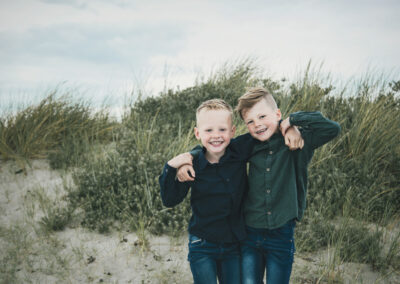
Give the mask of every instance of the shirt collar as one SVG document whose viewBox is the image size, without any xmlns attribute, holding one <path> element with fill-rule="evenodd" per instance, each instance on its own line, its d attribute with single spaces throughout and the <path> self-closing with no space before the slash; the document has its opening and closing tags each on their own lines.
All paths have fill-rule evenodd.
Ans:
<svg viewBox="0 0 400 284">
<path fill-rule="evenodd" d="M 266 149 L 269 149 L 274 151 L 282 145 L 282 141 L 284 144 L 284 136 L 280 133 L 282 132 L 277 132 L 279 133 L 275 133 L 266 141 L 259 141 L 257 140 L 253 149 L 252 154 L 254 154 L 259 151 Z"/>
<path fill-rule="evenodd" d="M 205 168 L 208 164 L 212 164 L 205 158 L 206 149 L 203 145 L 202 150 L 199 155 L 198 163 L 201 170 Z M 221 157 L 218 164 L 223 163 L 231 156 L 231 153 L 230 144 L 229 144 L 225 151 L 224 155 Z"/>
</svg>

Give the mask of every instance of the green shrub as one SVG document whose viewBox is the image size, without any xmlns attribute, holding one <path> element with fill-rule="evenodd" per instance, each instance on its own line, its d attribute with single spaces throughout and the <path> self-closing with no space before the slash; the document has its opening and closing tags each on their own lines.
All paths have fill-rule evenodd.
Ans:
<svg viewBox="0 0 400 284">
<path fill-rule="evenodd" d="M 130 121 L 125 121 L 125 127 L 122 131 L 121 137 L 114 147 L 110 147 L 99 155 L 94 154 L 74 176 L 78 189 L 70 195 L 73 202 L 82 206 L 85 213 L 83 224 L 91 228 L 106 231 L 113 223 L 118 222 L 129 225 L 136 229 L 143 223 L 153 233 L 177 232 L 185 229 L 190 215 L 189 197 L 181 205 L 171 209 L 164 208 L 160 199 L 158 177 L 165 162 L 176 153 L 178 145 L 186 145 L 190 140 L 188 135 L 174 138 L 159 130 L 162 124 L 157 117 L 151 118 L 149 114 L 145 117 L 133 114 Z"/>
</svg>

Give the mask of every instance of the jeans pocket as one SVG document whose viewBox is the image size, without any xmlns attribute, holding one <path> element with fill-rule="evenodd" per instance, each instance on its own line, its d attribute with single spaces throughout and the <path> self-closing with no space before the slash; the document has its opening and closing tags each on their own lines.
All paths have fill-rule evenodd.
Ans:
<svg viewBox="0 0 400 284">
<path fill-rule="evenodd" d="M 189 247 L 194 247 L 201 246 L 203 243 L 204 239 L 200 238 L 196 237 L 198 236 L 193 235 L 189 235 Z"/>
</svg>

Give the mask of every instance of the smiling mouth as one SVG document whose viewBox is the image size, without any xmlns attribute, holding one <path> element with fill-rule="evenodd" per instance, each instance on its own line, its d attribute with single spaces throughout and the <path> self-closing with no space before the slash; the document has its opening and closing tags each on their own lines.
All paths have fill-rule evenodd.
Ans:
<svg viewBox="0 0 400 284">
<path fill-rule="evenodd" d="M 224 141 L 215 141 L 208 143 L 214 146 L 218 146 L 224 143 L 222 142 Z"/>
<path fill-rule="evenodd" d="M 261 134 L 267 131 L 267 128 L 266 128 L 256 131 L 256 134 Z"/>
</svg>

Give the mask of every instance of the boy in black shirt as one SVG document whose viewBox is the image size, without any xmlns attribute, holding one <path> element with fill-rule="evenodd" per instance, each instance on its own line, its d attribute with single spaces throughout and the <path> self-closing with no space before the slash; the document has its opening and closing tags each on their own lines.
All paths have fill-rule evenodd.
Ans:
<svg viewBox="0 0 400 284">
<path fill-rule="evenodd" d="M 189 253 L 188 258 L 195 283 L 217 283 L 217 276 L 220 283 L 240 283 L 240 251 L 239 242 L 246 237 L 242 208 L 243 195 L 247 188 L 246 161 L 252 148 L 251 144 L 253 140 L 250 135 L 242 137 L 240 143 L 231 142 L 235 132 L 235 128 L 232 123 L 232 109 L 224 100 L 214 99 L 205 102 L 198 107 L 196 114 L 197 127 L 195 129 L 196 138 L 202 142 L 203 148 L 198 158 L 193 161 L 193 167 L 196 173 L 196 181 L 181 183 L 176 178 L 176 169 L 183 165 L 192 163 L 192 157 L 189 153 L 182 154 L 168 161 L 159 179 L 161 188 L 161 195 L 164 205 L 170 207 L 175 206 L 183 200 L 191 187 L 191 200 L 192 214 L 189 225 Z"/>
</svg>

